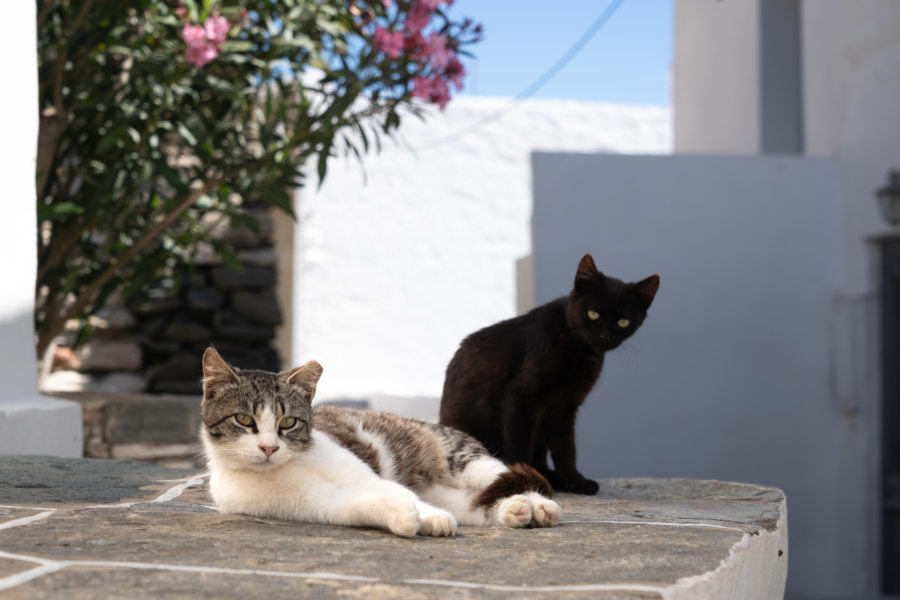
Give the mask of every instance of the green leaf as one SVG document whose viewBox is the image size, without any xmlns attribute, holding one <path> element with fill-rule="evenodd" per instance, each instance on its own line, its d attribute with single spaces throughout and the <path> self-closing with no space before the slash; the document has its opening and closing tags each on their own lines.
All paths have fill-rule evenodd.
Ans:
<svg viewBox="0 0 900 600">
<path fill-rule="evenodd" d="M 191 146 L 197 145 L 197 139 L 184 123 L 177 123 L 177 130 L 181 137 Z"/>
<path fill-rule="evenodd" d="M 85 320 L 82 321 L 78 330 L 77 330 L 73 346 L 77 348 L 88 342 L 93 337 L 94 329 L 90 323 Z"/>
<path fill-rule="evenodd" d="M 255 49 L 255 45 L 253 42 L 245 40 L 227 40 L 222 45 L 222 50 L 227 53 L 236 53 L 249 52 Z"/>
<path fill-rule="evenodd" d="M 224 264 L 230 268 L 240 272 L 246 271 L 246 268 L 231 248 L 220 241 L 213 239 L 212 244 L 216 252 L 222 259 Z"/>
<path fill-rule="evenodd" d="M 83 208 L 71 202 L 57 202 L 49 204 L 38 204 L 38 221 L 52 221 L 61 220 L 74 215 L 78 215 L 84 212 Z"/>
</svg>

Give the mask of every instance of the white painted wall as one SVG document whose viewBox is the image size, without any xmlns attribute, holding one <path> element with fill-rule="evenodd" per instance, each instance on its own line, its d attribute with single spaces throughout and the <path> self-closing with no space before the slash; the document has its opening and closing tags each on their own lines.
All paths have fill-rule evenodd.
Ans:
<svg viewBox="0 0 900 600">
<path fill-rule="evenodd" d="M 320 399 L 379 395 L 440 397 L 445 368 L 463 337 L 477 329 L 516 314 L 516 260 L 530 252 L 531 181 L 529 157 L 533 149 L 646 153 L 665 153 L 672 147 L 669 110 L 655 107 L 628 107 L 553 101 L 525 101 L 508 112 L 510 99 L 455 98 L 445 113 L 432 112 L 424 123 L 411 116 L 402 125 L 399 144 L 387 141 L 383 152 L 366 157 L 365 172 L 355 160 L 333 161 L 323 188 L 307 188 L 299 193 L 294 299 L 294 361 L 319 360 L 325 369 L 318 393 Z M 561 198 L 569 194 L 565 186 L 557 192 Z"/>
<path fill-rule="evenodd" d="M 39 396 L 37 389 L 37 368 L 33 335 L 33 318 L 37 228 L 34 179 L 38 125 L 38 98 L 36 32 L 33 26 L 14 27 L 0 39 L 0 56 L 4 57 L 4 72 L 9 81 L 16 81 L 16 92 L 7 94 L 0 116 L 0 131 L 4 132 L 0 144 L 0 162 L 3 166 L 4 181 L 3 217 L 0 221 L 0 253 L 3 257 L 3 291 L 0 295 L 0 454 L 22 454 L 33 453 L 80 456 L 82 451 L 81 409 L 79 405 Z M 35 2 L 17 2 L 8 6 L 6 17 L 13 23 L 27 24 L 36 22 Z"/>
<path fill-rule="evenodd" d="M 842 262 L 842 317 L 853 337 L 844 341 L 842 355 L 846 357 L 838 369 L 848 408 L 847 425 L 834 443 L 840 454 L 841 470 L 847 474 L 845 484 L 833 492 L 843 504 L 837 545 L 846 560 L 844 570 L 852 589 L 874 595 L 877 589 L 879 554 L 880 474 L 879 470 L 881 414 L 880 238 L 900 234 L 884 222 L 876 206 L 873 191 L 885 183 L 889 169 L 900 168 L 900 50 L 900 3 L 890 0 L 873 0 L 861 3 L 850 0 L 823 0 L 803 2 L 804 109 L 807 152 L 812 155 L 837 157 L 845 174 L 842 184 L 842 231 L 839 240 Z"/>
<path fill-rule="evenodd" d="M 580 411 L 577 425 L 579 465 L 588 477 L 636 476 L 713 478 L 777 486 L 786 491 L 791 519 L 790 581 L 821 598 L 839 597 L 846 592 L 844 553 L 833 541 L 844 517 L 838 491 L 848 474 L 840 466 L 838 440 L 846 425 L 836 410 L 832 382 L 833 301 L 841 285 L 840 246 L 834 242 L 841 232 L 841 165 L 830 159 L 690 156 L 651 157 L 539 154 L 534 157 L 535 247 L 538 301 L 543 303 L 570 291 L 579 257 L 591 251 L 600 270 L 631 281 L 659 272 L 662 283 L 646 322 L 626 346 L 609 354 L 599 383 Z M 570 192 L 561 200 L 554 192 L 565 185 Z"/>
<path fill-rule="evenodd" d="M 730 153 L 758 153 L 760 144 L 760 126 L 759 1 L 677 0 L 674 6 L 676 41 L 673 56 L 673 76 L 672 89 L 675 151 L 687 153 L 721 152 Z"/>
<path fill-rule="evenodd" d="M 844 244 L 848 245 L 845 276 L 848 293 L 858 296 L 868 294 L 874 289 L 871 277 L 871 247 L 867 238 L 898 233 L 884 222 L 876 206 L 872 191 L 886 183 L 889 168 L 900 168 L 900 65 L 900 3 L 892 0 L 876 0 L 860 3 L 849 0 L 821 0 L 803 4 L 805 123 L 807 152 L 812 155 L 839 157 L 847 170 Z"/>
<path fill-rule="evenodd" d="M 792 523 L 788 598 L 857 598 L 877 595 L 880 413 L 880 239 L 900 234 L 881 220 L 873 193 L 900 162 L 900 3 L 889 0 L 801 0 L 804 149 L 810 158 L 759 158 L 759 133 L 771 124 L 759 123 L 761 60 L 779 60 L 758 50 L 760 6 L 777 0 L 742 1 L 677 0 L 674 78 L 675 152 L 746 155 L 742 158 L 689 156 L 654 159 L 615 157 L 546 157 L 536 159 L 535 198 L 562 184 L 585 186 L 580 202 L 563 211 L 555 200 L 535 226 L 538 293 L 551 277 L 561 277 L 551 288 L 569 285 L 571 267 L 585 248 L 570 248 L 568 257 L 549 264 L 541 252 L 556 255 L 573 243 L 575 229 L 603 210 L 594 241 L 603 248 L 613 242 L 629 251 L 612 255 L 624 275 L 637 278 L 659 269 L 663 278 L 659 297 L 632 350 L 617 351 L 581 418 L 582 458 L 599 474 L 704 475 L 779 485 L 787 491 Z M 615 180 L 616 204 L 598 208 L 593 189 L 604 180 Z M 721 312 L 722 301 L 735 308 L 731 314 Z"/>
</svg>

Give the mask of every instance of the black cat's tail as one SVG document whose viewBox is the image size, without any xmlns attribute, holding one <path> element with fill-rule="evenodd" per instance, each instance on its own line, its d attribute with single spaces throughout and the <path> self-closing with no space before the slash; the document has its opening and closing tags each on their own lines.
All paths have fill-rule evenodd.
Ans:
<svg viewBox="0 0 900 600">
<path fill-rule="evenodd" d="M 499 500 L 517 494 L 528 492 L 537 492 L 548 498 L 552 497 L 552 487 L 546 478 L 534 468 L 524 463 L 516 463 L 508 466 L 508 471 L 499 475 L 496 480 L 483 490 L 476 500 L 475 505 L 481 507 L 489 507 Z"/>
</svg>

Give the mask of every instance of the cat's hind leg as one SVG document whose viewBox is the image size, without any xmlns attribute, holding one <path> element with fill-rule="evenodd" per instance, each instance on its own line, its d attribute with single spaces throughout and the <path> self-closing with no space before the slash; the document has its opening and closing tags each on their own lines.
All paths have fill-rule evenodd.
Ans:
<svg viewBox="0 0 900 600">
<path fill-rule="evenodd" d="M 496 511 L 495 519 L 500 524 L 513 527 L 529 526 L 542 527 L 552 527 L 558 523 L 561 511 L 557 503 L 549 498 L 552 493 L 550 486 L 542 475 L 530 466 L 521 463 L 508 466 L 508 471 L 499 475 L 495 480 L 485 487 L 474 502 L 488 511 Z"/>
<path fill-rule="evenodd" d="M 486 456 L 471 461 L 457 477 L 458 488 L 432 489 L 436 497 L 425 496 L 431 501 L 448 509 L 463 525 L 499 525 L 511 527 L 535 526 L 540 527 L 554 526 L 558 523 L 560 512 L 559 506 L 547 496 L 553 493 L 545 478 L 533 468 L 523 464 L 507 466 L 495 458 Z"/>
<path fill-rule="evenodd" d="M 498 524 L 514 528 L 525 527 L 531 524 L 533 515 L 533 506 L 531 500 L 523 494 L 517 494 L 496 501 L 492 506 L 483 508 L 488 514 L 495 513 L 494 519 Z"/>
<path fill-rule="evenodd" d="M 529 492 L 524 495 L 532 502 L 532 525 L 538 527 L 552 527 L 558 524 L 561 512 L 559 505 L 551 499 L 544 496 L 537 492 Z"/>
</svg>

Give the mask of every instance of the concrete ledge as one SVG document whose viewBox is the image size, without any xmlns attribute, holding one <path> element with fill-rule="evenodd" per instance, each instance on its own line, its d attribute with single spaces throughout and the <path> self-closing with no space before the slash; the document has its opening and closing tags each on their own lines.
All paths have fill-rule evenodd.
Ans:
<svg viewBox="0 0 900 600">
<path fill-rule="evenodd" d="M 204 474 L 121 460 L 69 460 L 40 457 L 0 457 L 0 594 L 13 598 L 167 597 L 174 598 L 264 596 L 268 597 L 463 598 L 737 599 L 782 598 L 788 561 L 785 498 L 778 489 L 712 481 L 633 479 L 602 480 L 598 497 L 557 495 L 564 514 L 559 528 L 529 530 L 462 528 L 455 539 L 402 539 L 380 531 L 218 514 L 211 505 Z"/>
<path fill-rule="evenodd" d="M 201 463 L 198 435 L 200 420 L 200 396 L 135 393 L 120 393 L 94 390 L 78 392 L 52 392 L 57 396 L 79 404 L 83 412 L 82 422 L 84 445 L 84 456 L 92 458 L 128 458 L 157 461 L 172 466 L 184 467 L 197 466 Z"/>
<path fill-rule="evenodd" d="M 83 444 L 82 431 L 82 413 L 80 404 L 36 394 L 32 397 L 0 401 L 0 455 L 17 454 L 46 454 L 65 457 L 81 457 Z"/>
</svg>

